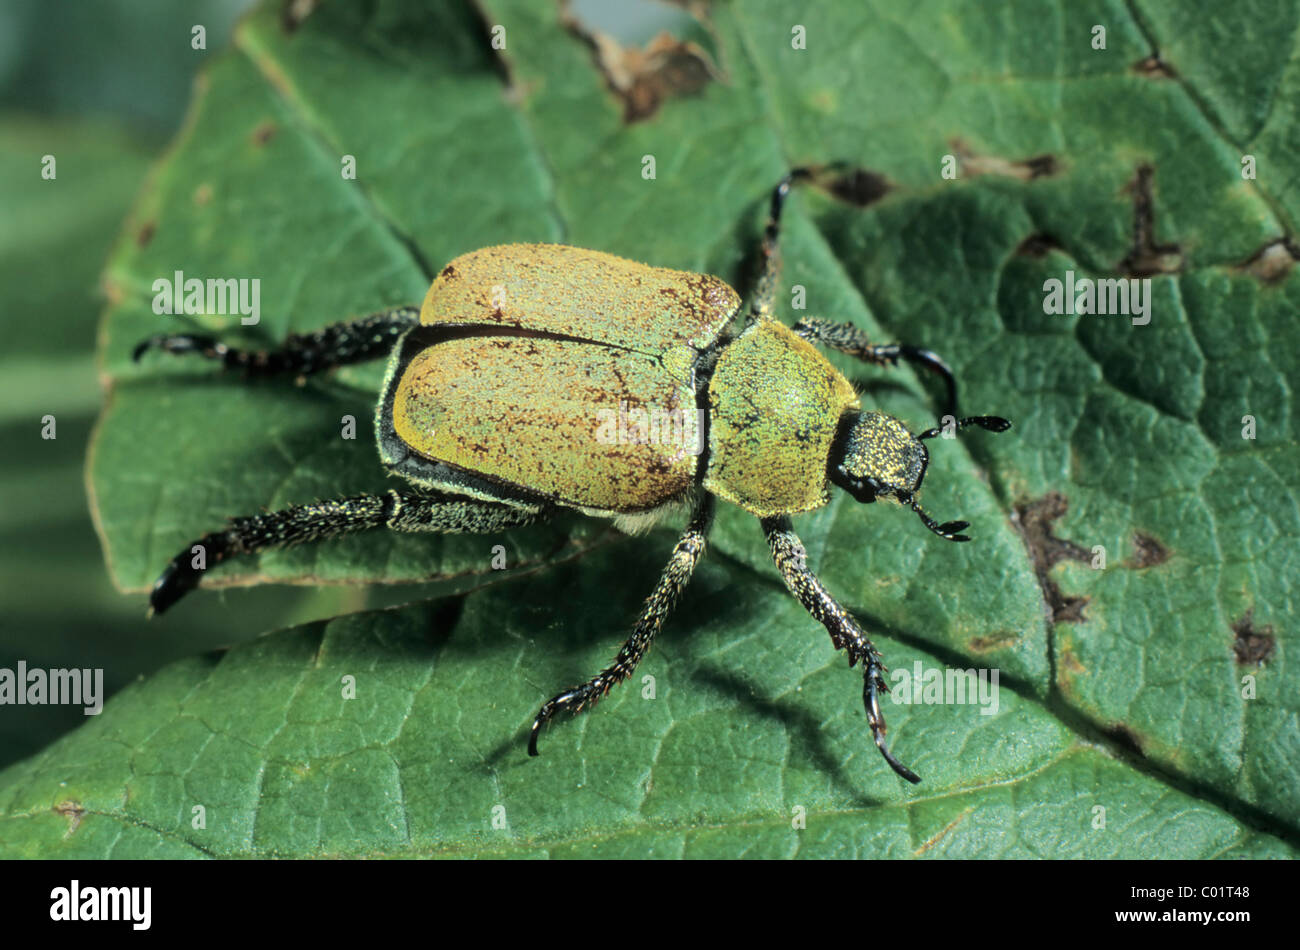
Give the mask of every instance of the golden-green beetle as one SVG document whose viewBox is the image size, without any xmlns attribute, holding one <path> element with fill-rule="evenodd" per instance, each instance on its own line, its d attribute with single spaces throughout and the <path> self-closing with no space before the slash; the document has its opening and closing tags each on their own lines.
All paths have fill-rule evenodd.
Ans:
<svg viewBox="0 0 1300 950">
<path fill-rule="evenodd" d="M 854 386 L 813 347 L 815 342 L 880 365 L 908 359 L 940 374 L 947 384 L 947 426 L 1004 431 L 1010 424 L 997 416 L 955 418 L 955 383 L 947 366 L 931 351 L 898 344 L 872 344 L 856 326 L 805 319 L 790 329 L 773 318 L 780 213 L 793 183 L 826 173 L 827 168 L 793 170 L 775 189 L 761 251 L 764 266 L 747 315 L 735 290 L 716 277 L 638 264 L 606 253 L 559 245 L 521 244 L 486 248 L 457 257 L 436 277 L 421 307 L 401 307 L 290 338 L 276 351 L 235 350 L 210 337 L 188 334 L 155 336 L 136 347 L 135 359 L 151 348 L 201 354 L 248 373 L 302 375 L 392 353 L 375 424 L 381 460 L 413 486 L 234 519 L 226 530 L 206 535 L 171 561 L 151 591 L 151 609 L 161 613 L 197 585 L 205 567 L 235 555 L 372 528 L 411 531 L 489 533 L 539 520 L 562 508 L 613 519 L 626 530 L 642 530 L 667 513 L 689 509 L 689 521 L 625 645 L 609 668 L 546 702 L 534 720 L 528 750 L 534 756 L 540 728 L 559 710 L 581 711 L 631 675 L 689 580 L 702 551 L 718 497 L 759 517 L 775 562 L 788 587 L 864 675 L 863 699 L 874 742 L 900 777 L 920 781 L 887 750 L 878 696 L 886 690 L 882 660 L 863 629 L 811 573 L 789 516 L 826 505 L 832 482 L 865 503 L 882 497 L 907 505 L 939 536 L 961 542 L 966 522 L 937 523 L 921 510 L 916 499 L 929 459 L 923 441 L 941 433 L 937 427 L 915 436 L 894 417 L 861 408 Z"/>
</svg>

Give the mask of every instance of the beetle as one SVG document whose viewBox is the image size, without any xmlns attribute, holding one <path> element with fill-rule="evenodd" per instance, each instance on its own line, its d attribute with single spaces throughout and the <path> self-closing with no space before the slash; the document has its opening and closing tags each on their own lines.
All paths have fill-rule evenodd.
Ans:
<svg viewBox="0 0 1300 950">
<path fill-rule="evenodd" d="M 198 584 L 204 569 L 231 557 L 382 526 L 395 531 L 491 533 L 544 519 L 565 508 L 613 520 L 626 531 L 641 531 L 673 510 L 689 509 L 689 520 L 626 642 L 609 668 L 546 701 L 534 719 L 527 749 L 536 756 L 539 731 L 558 712 L 580 713 L 632 674 L 688 583 L 703 551 L 718 498 L 758 517 L 776 567 L 789 590 L 863 673 L 863 702 L 875 746 L 898 775 L 915 784 L 921 780 L 887 748 L 880 696 L 887 691 L 882 658 L 856 619 L 834 599 L 810 569 L 790 516 L 826 505 L 833 484 L 865 504 L 884 498 L 912 509 L 930 531 L 950 541 L 967 541 L 965 521 L 936 522 L 917 503 L 929 458 L 924 442 L 942 432 L 934 427 L 914 436 L 899 419 L 863 408 L 854 387 L 813 345 L 819 344 L 876 365 L 896 366 L 901 358 L 938 374 L 947 385 L 946 425 L 1004 432 L 1011 424 L 997 415 L 956 418 L 956 383 L 947 363 L 928 349 L 899 344 L 873 344 L 856 325 L 805 318 L 789 328 L 774 318 L 781 213 L 793 185 L 835 174 L 840 163 L 792 170 L 772 191 L 754 294 L 743 320 L 739 294 L 717 277 L 643 265 L 605 253 L 560 245 L 518 244 L 481 249 L 456 258 L 435 278 L 420 308 L 406 305 L 290 338 L 271 352 L 234 349 L 205 334 L 168 334 L 144 339 L 132 353 L 137 361 L 150 349 L 199 354 L 252 376 L 308 374 L 389 354 L 391 358 L 374 422 L 381 462 L 411 486 L 242 517 L 187 547 L 168 564 L 149 593 L 151 610 L 160 614 Z M 597 419 L 632 415 L 629 406 L 674 420 L 674 439 L 602 437 Z M 207 554 L 198 568 L 191 553 L 197 544 Z"/>
</svg>

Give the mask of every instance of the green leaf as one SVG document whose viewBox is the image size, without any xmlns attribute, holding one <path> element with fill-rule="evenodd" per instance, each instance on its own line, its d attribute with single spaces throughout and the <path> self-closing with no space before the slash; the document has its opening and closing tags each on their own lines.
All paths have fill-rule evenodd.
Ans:
<svg viewBox="0 0 1300 950">
<path fill-rule="evenodd" d="M 1121 763 L 1075 735 L 1038 702 L 1003 689 L 997 715 L 981 716 L 975 706 L 891 706 L 892 736 L 926 780 L 918 789 L 903 788 L 870 743 L 855 695 L 856 675 L 835 661 L 786 592 L 721 559 L 706 562 L 647 668 L 657 679 L 657 698 L 643 700 L 639 684 L 616 691 L 591 715 L 547 732 L 538 760 L 523 754 L 524 726 L 541 698 L 599 665 L 640 598 L 618 578 L 653 574 L 657 552 L 628 542 L 598 566 L 587 559 L 454 599 L 306 625 L 175 665 L 116 697 L 104 713 L 61 744 L 5 773 L 3 851 L 10 856 L 450 855 L 695 856 L 1128 856 L 1135 846 L 1168 856 L 1286 856 L 1292 850 L 1276 837 L 1251 830 L 1220 809 Z M 897 666 L 938 660 L 902 643 L 884 641 Z M 553 609 L 559 591 L 573 604 L 600 603 L 603 611 Z M 1107 806 L 1107 831 L 1091 830 L 1097 803 Z M 342 699 L 342 677 L 356 677 L 356 699 Z M 795 807 L 806 809 L 807 829 L 791 828 Z"/>
<path fill-rule="evenodd" d="M 672 530 L 596 546 L 596 529 L 568 522 L 494 538 L 357 537 L 229 564 L 213 580 L 393 582 L 462 575 L 468 590 L 404 607 L 321 620 L 174 665 L 117 696 L 98 719 L 0 776 L 0 839 L 7 854 L 140 855 L 1295 856 L 1300 812 L 1298 685 L 1286 651 L 1300 529 L 1291 318 L 1300 292 L 1294 264 L 1295 14 L 1282 4 L 1248 4 L 1246 36 L 1220 37 L 1213 4 L 1009 4 L 995 14 L 965 3 L 821 4 L 799 16 L 808 48 L 793 48 L 791 16 L 777 3 L 714 4 L 700 34 L 717 76 L 690 94 L 649 83 L 663 99 L 634 123 L 584 38 L 549 4 L 489 0 L 474 10 L 442 4 L 324 5 L 291 32 L 270 9 L 248 20 L 204 81 L 186 131 L 155 175 L 108 270 L 116 295 L 104 321 L 101 358 L 112 388 L 91 454 L 91 491 L 116 582 L 141 591 L 173 553 L 226 517 L 385 485 L 370 438 L 339 439 L 340 417 L 370 418 L 381 366 L 306 383 L 243 383 L 196 361 L 128 358 L 140 337 L 190 323 L 260 343 L 422 295 L 433 272 L 457 254 L 495 242 L 557 240 L 744 281 L 770 187 L 790 165 L 846 158 L 889 183 L 888 194 L 864 209 L 809 188 L 789 203 L 780 311 L 788 320 L 791 285 L 806 287 L 808 312 L 943 352 L 961 379 L 964 410 L 1013 418 L 1012 433 L 936 441 L 924 502 L 939 519 L 970 519 L 973 544 L 945 545 L 899 509 L 842 498 L 796 521 L 814 570 L 867 625 L 893 670 L 997 669 L 998 705 L 886 703 L 891 748 L 925 778 L 905 787 L 871 748 L 856 676 L 780 583 L 753 518 L 725 510 L 695 581 L 637 676 L 582 718 L 548 730 L 539 761 L 524 756 L 525 729 L 540 702 L 606 664 L 672 547 Z M 237 316 L 156 317 L 151 282 L 180 268 L 190 276 L 261 276 L 264 321 L 241 332 Z M 1044 312 L 1045 280 L 1150 275 L 1151 320 Z M 835 356 L 872 403 L 924 427 L 935 402 L 911 372 L 867 368 Z M 501 541 L 516 571 L 490 572 L 491 545 Z M 499 24 L 507 44 L 497 58 L 486 37 Z M 356 156 L 358 180 L 340 176 L 342 156 Z"/>
<path fill-rule="evenodd" d="M 0 404 L 0 439 L 11 448 L 0 463 L 0 575 L 3 579 L 4 636 L 0 645 L 0 669 L 13 670 L 20 659 L 33 668 L 91 667 L 104 669 L 104 689 L 111 693 L 170 661 L 230 641 L 230 629 L 256 630 L 287 625 L 384 600 L 385 588 L 264 588 L 222 601 L 221 594 L 199 594 L 205 605 L 188 616 L 184 639 L 168 626 L 143 624 L 139 598 L 123 598 L 110 581 L 85 497 L 85 450 L 104 400 L 95 371 L 96 325 L 102 305 L 97 281 L 106 256 L 146 172 L 149 158 L 137 137 L 109 121 L 9 116 L 0 120 L 0 206 L 12 211 L 0 229 L 0 311 L 8 317 L 0 367 L 6 397 Z M 0 767 L 20 760 L 87 720 L 78 706 L 5 706 L 0 719 Z M 55 156 L 57 178 L 41 178 L 41 157 Z M 55 416 L 55 438 L 42 438 L 46 414 Z"/>
</svg>

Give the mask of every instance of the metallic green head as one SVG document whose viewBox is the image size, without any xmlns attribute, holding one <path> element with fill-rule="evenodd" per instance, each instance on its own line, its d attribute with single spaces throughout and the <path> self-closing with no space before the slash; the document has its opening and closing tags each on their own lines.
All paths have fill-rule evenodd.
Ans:
<svg viewBox="0 0 1300 950">
<path fill-rule="evenodd" d="M 943 430 L 936 427 L 914 436 L 898 419 L 878 411 L 848 412 L 842 417 L 838 434 L 829 459 L 829 479 L 860 501 L 868 504 L 883 496 L 912 508 L 931 531 L 949 540 L 968 541 L 968 537 L 959 533 L 968 526 L 968 522 L 956 521 L 939 524 L 920 508 L 917 498 L 929 461 L 929 455 L 923 441 L 940 434 Z M 1000 417 L 982 416 L 951 421 L 953 432 L 972 424 L 994 432 L 1009 429 L 1010 423 Z"/>
<path fill-rule="evenodd" d="M 929 459 L 927 449 L 898 419 L 877 411 L 847 413 L 841 423 L 841 437 L 831 455 L 831 478 L 861 502 L 871 502 L 882 496 L 895 498 L 904 503 L 919 490 Z"/>
</svg>

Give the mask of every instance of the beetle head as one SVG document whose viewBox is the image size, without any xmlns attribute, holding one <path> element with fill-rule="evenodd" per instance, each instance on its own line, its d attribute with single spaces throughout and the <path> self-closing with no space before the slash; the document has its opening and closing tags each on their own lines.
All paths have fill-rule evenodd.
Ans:
<svg viewBox="0 0 1300 950">
<path fill-rule="evenodd" d="M 968 541 L 968 537 L 959 533 L 968 527 L 968 522 L 956 521 L 939 524 L 920 508 L 917 498 L 929 461 L 929 454 L 923 442 L 940 434 L 944 430 L 934 428 L 915 436 L 896 418 L 876 411 L 846 413 L 841 421 L 839 433 L 832 449 L 828 473 L 831 480 L 861 502 L 870 503 L 881 497 L 890 498 L 911 508 L 931 531 L 949 540 Z M 973 425 L 995 432 L 1005 431 L 1011 424 L 1001 417 L 981 416 L 957 420 L 953 425 L 953 431 Z"/>
</svg>

